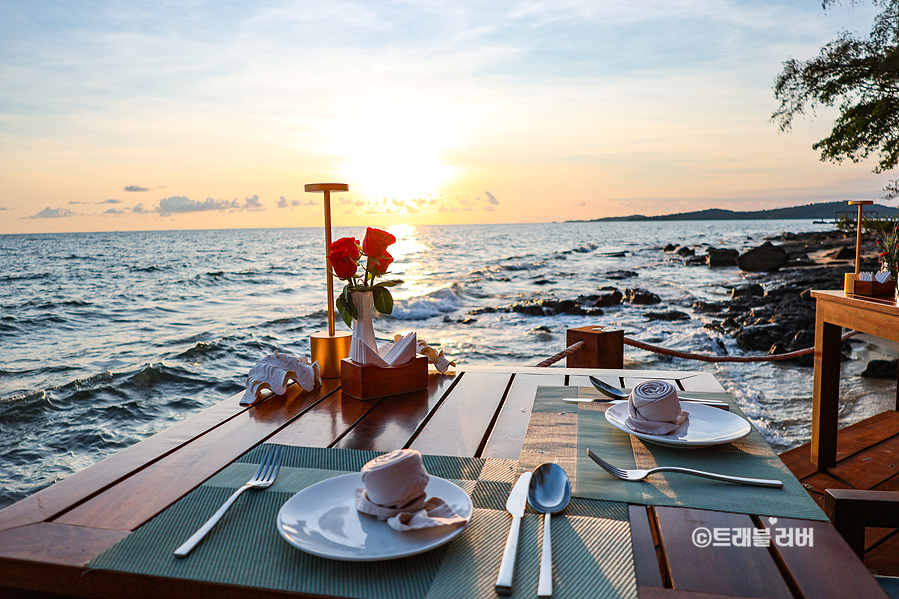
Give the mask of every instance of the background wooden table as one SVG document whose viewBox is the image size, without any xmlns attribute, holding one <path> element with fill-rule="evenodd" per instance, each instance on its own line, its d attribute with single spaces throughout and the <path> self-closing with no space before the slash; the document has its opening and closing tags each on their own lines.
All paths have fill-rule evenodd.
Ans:
<svg viewBox="0 0 899 599">
<path fill-rule="evenodd" d="M 894 298 L 871 298 L 851 295 L 847 296 L 841 291 L 812 291 L 812 296 L 817 300 L 816 315 L 811 453 L 811 462 L 821 470 L 836 466 L 841 353 L 840 348 L 842 326 L 892 341 L 899 341 L 899 309 Z M 897 389 L 897 409 L 899 409 L 899 389 Z"/>
<path fill-rule="evenodd" d="M 86 564 L 259 443 L 387 451 L 406 446 L 437 455 L 519 459 L 537 386 L 590 386 L 586 375 L 593 374 L 625 388 L 647 379 L 669 379 L 686 391 L 723 391 L 717 381 L 708 373 L 540 368 L 463 369 L 451 376 L 432 374 L 427 390 L 364 402 L 342 394 L 337 380 L 326 380 L 321 388 L 305 394 L 292 387 L 285 396 L 268 398 L 249 408 L 240 407 L 239 394 L 44 490 L 0 511 L 0 593 L 5 597 L 50 597 L 60 595 L 91 597 L 193 597 L 215 594 L 218 599 L 296 596 L 244 587 L 86 569 Z M 815 548 L 783 548 L 695 547 L 690 536 L 695 527 L 759 528 L 766 523 L 748 515 L 682 508 L 630 506 L 630 518 L 640 597 L 807 597 L 884 597 L 878 585 L 829 523 L 798 520 L 778 524 L 814 528 Z"/>
</svg>

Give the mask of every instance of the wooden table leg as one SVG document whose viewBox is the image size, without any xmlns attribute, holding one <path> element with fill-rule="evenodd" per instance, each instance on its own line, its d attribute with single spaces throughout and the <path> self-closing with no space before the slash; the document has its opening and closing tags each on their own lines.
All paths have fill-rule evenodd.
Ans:
<svg viewBox="0 0 899 599">
<path fill-rule="evenodd" d="M 814 366 L 813 407 L 812 417 L 811 462 L 822 470 L 836 465 L 836 453 L 839 403 L 841 327 L 825 322 L 819 305 L 816 320 Z"/>
</svg>

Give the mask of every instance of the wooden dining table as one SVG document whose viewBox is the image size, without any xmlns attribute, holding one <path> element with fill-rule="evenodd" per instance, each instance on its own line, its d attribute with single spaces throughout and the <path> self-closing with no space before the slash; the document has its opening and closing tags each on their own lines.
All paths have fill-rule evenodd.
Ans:
<svg viewBox="0 0 899 599">
<path fill-rule="evenodd" d="M 480 459 L 515 466 L 522 457 L 538 387 L 589 388 L 588 374 L 629 389 L 642 380 L 666 379 L 682 391 L 721 393 L 725 390 L 711 374 L 698 372 L 515 367 L 461 368 L 447 374 L 430 373 L 428 389 L 363 402 L 341 392 L 340 379 L 325 379 L 320 387 L 308 393 L 292 385 L 284 396 L 271 395 L 248 407 L 239 405 L 239 393 L 0 511 L 0 597 L 184 598 L 214 596 L 218 599 L 343 595 L 299 593 L 276 585 L 267 587 L 95 567 L 98 558 L 141 532 L 160 515 L 262 443 L 332 452 L 361 450 L 383 452 L 409 447 L 428 455 Z M 637 597 L 644 598 L 701 599 L 733 597 L 821 599 L 885 597 L 876 581 L 827 520 L 781 518 L 778 525 L 813 531 L 813 546 L 698 546 L 692 535 L 697 528 L 728 530 L 765 529 L 768 520 L 736 508 L 716 510 L 657 505 L 625 504 L 624 510 Z M 564 425 L 565 417 L 542 413 L 544 426 Z M 478 566 L 494 577 L 499 563 L 491 557 Z M 495 509 L 495 520 L 506 530 L 506 513 Z M 556 550 L 556 566 L 566 555 L 564 547 Z M 537 588 L 520 590 L 521 596 L 535 596 Z M 399 563 L 384 562 L 383 575 Z M 595 596 L 587 587 L 579 596 Z M 494 596 L 492 582 L 485 596 Z"/>
</svg>

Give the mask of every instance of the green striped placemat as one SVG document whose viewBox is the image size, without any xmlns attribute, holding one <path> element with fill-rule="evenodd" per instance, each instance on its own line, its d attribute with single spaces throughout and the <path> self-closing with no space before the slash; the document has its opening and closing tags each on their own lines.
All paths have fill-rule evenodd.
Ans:
<svg viewBox="0 0 899 599">
<path fill-rule="evenodd" d="M 338 597 L 382 599 L 415 599 L 473 597 L 497 597 L 493 588 L 511 519 L 503 507 L 519 470 L 517 461 L 433 456 L 423 456 L 429 473 L 452 481 L 470 493 L 475 510 L 469 527 L 449 544 L 420 555 L 383 562 L 344 562 L 315 557 L 294 547 L 282 538 L 274 525 L 281 506 L 298 491 L 321 480 L 359 470 L 364 463 L 380 454 L 373 452 L 285 446 L 282 467 L 276 482 L 269 489 L 246 492 L 187 559 L 175 558 L 171 552 L 199 527 L 233 491 L 252 476 L 264 452 L 265 445 L 253 449 L 89 564 L 93 568 Z M 625 504 L 576 498 L 564 514 L 553 518 L 554 597 L 636 598 L 636 585 Z M 539 570 L 541 516 L 530 511 L 523 517 L 513 597 L 534 597 Z"/>
<path fill-rule="evenodd" d="M 567 403 L 560 400 L 564 397 L 598 397 L 599 393 L 588 387 L 538 387 L 533 416 L 572 419 L 572 409 L 576 412 L 576 433 L 559 446 L 574 447 L 576 454 L 573 493 L 580 497 L 647 505 L 677 506 L 761 515 L 822 520 L 828 520 L 819 507 L 754 427 L 750 435 L 736 442 L 700 449 L 672 448 L 645 442 L 610 425 L 605 418 L 606 403 Z M 736 485 L 693 476 L 667 473 L 655 474 L 640 482 L 622 481 L 603 471 L 586 454 L 587 448 L 615 466 L 623 468 L 650 468 L 657 465 L 671 465 L 749 477 L 776 479 L 785 482 L 782 489 Z M 745 417 L 727 393 L 690 392 L 691 396 L 728 401 L 732 412 Z M 541 436 L 540 428 L 529 427 L 528 436 Z"/>
</svg>

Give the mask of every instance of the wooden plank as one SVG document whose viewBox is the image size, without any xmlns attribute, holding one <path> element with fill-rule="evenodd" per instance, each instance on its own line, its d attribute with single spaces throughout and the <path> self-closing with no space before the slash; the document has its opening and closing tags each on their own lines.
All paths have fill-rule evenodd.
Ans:
<svg viewBox="0 0 899 599">
<path fill-rule="evenodd" d="M 655 511 L 662 549 L 668 568 L 668 576 L 673 588 L 682 590 L 740 596 L 759 597 L 770 599 L 792 599 L 793 595 L 780 573 L 768 550 L 764 547 L 725 545 L 699 547 L 693 540 L 694 531 L 703 527 L 711 534 L 717 529 L 725 531 L 729 536 L 734 529 L 751 531 L 755 526 L 750 516 L 696 509 L 665 507 L 656 507 Z"/>
<path fill-rule="evenodd" d="M 778 556 L 796 588 L 800 590 L 804 597 L 819 599 L 887 599 L 886 595 L 865 566 L 855 555 L 833 526 L 827 522 L 780 518 L 772 525 L 769 518 L 763 517 L 758 519 L 772 536 L 771 548 Z M 795 542 L 789 547 L 785 541 L 777 542 L 778 529 L 798 531 L 810 531 L 813 547 L 799 545 Z"/>
<path fill-rule="evenodd" d="M 701 373 L 696 375 L 685 377 L 678 379 L 682 387 L 685 392 L 693 391 L 702 392 L 727 392 L 724 388 L 711 373 Z"/>
<path fill-rule="evenodd" d="M 644 506 L 628 505 L 632 547 L 635 564 L 637 584 L 641 586 L 662 587 L 663 583 L 656 547 L 653 537 L 648 515 L 648 508 Z"/>
<path fill-rule="evenodd" d="M 650 586 L 644 586 L 638 585 L 638 595 L 639 599 L 734 599 L 733 595 L 725 595 L 688 591 L 677 589 L 662 588 Z M 750 599 L 760 599 L 758 598 L 747 598 Z"/>
<path fill-rule="evenodd" d="M 484 458 L 517 459 L 520 455 L 535 397 L 537 386 L 564 386 L 564 375 L 540 373 L 542 374 L 516 374 L 495 424 L 482 454 Z"/>
<path fill-rule="evenodd" d="M 429 416 L 453 384 L 462 379 L 463 375 L 450 376 L 430 373 L 428 389 L 387 398 L 376 406 L 334 446 L 345 449 L 362 449 L 378 451 L 389 451 L 407 446 L 414 433 Z"/>
<path fill-rule="evenodd" d="M 55 519 L 58 523 L 116 530 L 133 530 L 229 464 L 242 454 L 266 439 L 294 418 L 319 402 L 321 393 L 326 392 L 326 387 L 311 393 L 289 393 L 285 398 L 274 401 L 267 400 L 201 436 L 185 446 L 142 469 Z M 338 413 L 333 419 L 341 420 Z"/>
<path fill-rule="evenodd" d="M 281 429 L 267 441 L 289 445 L 315 447 L 328 447 L 337 442 L 350 430 L 382 402 L 389 402 L 392 398 L 386 398 L 364 401 L 338 391 L 309 409 L 296 421 Z"/>
<path fill-rule="evenodd" d="M 864 561 L 865 567 L 879 575 L 886 576 L 899 576 L 899 563 L 897 563 L 897 556 L 899 556 L 899 534 L 894 529 L 888 536 L 883 529 L 874 529 L 873 532 L 879 533 L 878 545 L 872 549 L 866 551 Z"/>
<path fill-rule="evenodd" d="M 891 409 L 846 427 L 840 429 L 837 441 L 837 456 L 838 462 L 891 437 L 899 434 L 899 412 Z M 818 470 L 816 466 L 810 462 L 810 445 L 806 443 L 782 453 L 780 457 L 797 478 L 801 479 L 812 474 Z"/>
<path fill-rule="evenodd" d="M 804 478 L 802 482 L 807 489 L 822 492 L 827 488 L 851 488 L 863 490 L 868 490 L 884 482 L 899 472 L 899 436 L 895 436 L 865 450 L 856 453 L 851 457 L 843 460 L 826 472 L 820 472 Z"/>
<path fill-rule="evenodd" d="M 237 416 L 246 412 L 247 408 L 238 405 L 243 393 L 232 396 L 217 404 L 137 444 L 122 450 L 108 457 L 101 462 L 72 475 L 0 511 L 0 530 L 11 528 L 48 520 L 142 467 L 161 458 L 198 437 Z"/>
<path fill-rule="evenodd" d="M 106 530 L 50 523 L 39 523 L 0 532 L 0 557 L 7 559 L 18 559 L 73 566 L 83 566 L 96 557 L 129 535 L 129 531 Z"/>
<path fill-rule="evenodd" d="M 502 401 L 511 377 L 505 373 L 482 372 L 466 372 L 433 414 L 409 446 L 423 453 L 454 456 L 474 457 L 483 444 L 485 435 Z"/>
</svg>

